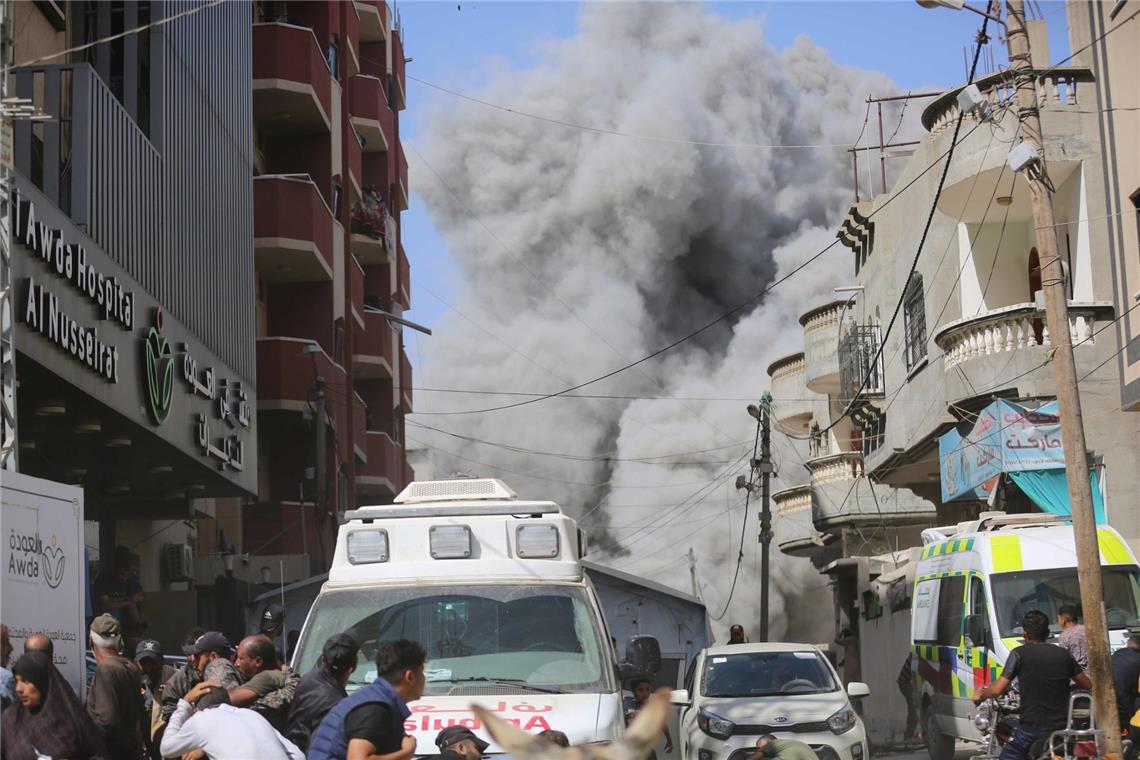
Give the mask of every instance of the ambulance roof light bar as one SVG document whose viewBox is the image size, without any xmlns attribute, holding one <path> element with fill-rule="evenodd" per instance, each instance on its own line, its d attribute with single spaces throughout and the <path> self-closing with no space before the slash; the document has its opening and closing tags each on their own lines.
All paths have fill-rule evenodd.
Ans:
<svg viewBox="0 0 1140 760">
<path fill-rule="evenodd" d="M 393 501 L 397 504 L 410 504 L 436 502 L 482 500 L 511 501 L 519 499 L 517 494 L 501 480 L 492 478 L 478 479 L 468 479 L 417 481 L 410 483 Z"/>
</svg>

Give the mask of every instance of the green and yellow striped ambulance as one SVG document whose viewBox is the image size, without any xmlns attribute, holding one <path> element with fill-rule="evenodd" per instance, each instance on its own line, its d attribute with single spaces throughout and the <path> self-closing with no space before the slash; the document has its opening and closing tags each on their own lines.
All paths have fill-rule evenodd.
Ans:
<svg viewBox="0 0 1140 760">
<path fill-rule="evenodd" d="M 1081 605 L 1072 521 L 1051 515 L 988 513 L 978 519 L 947 528 L 932 528 L 923 532 L 924 545 L 918 561 L 912 602 L 911 655 L 924 736 L 932 760 L 951 760 L 954 739 L 981 740 L 974 724 L 973 691 L 997 678 L 1009 653 L 1022 643 L 1019 623 L 1026 612 L 1038 609 L 1054 621 L 1062 604 Z M 1098 526 L 1098 542 L 1104 582 L 1105 611 L 1113 650 L 1124 645 L 1129 627 L 1140 624 L 1140 569 L 1131 550 L 1113 527 Z"/>
</svg>

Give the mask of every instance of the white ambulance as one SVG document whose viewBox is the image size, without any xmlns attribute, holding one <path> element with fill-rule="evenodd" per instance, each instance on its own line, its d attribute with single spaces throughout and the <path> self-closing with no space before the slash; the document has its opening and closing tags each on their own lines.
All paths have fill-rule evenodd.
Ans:
<svg viewBox="0 0 1140 760">
<path fill-rule="evenodd" d="M 1020 621 L 1025 612 L 1040 610 L 1055 624 L 1058 609 L 1065 604 L 1081 606 L 1072 520 L 1041 514 L 1008 515 L 999 513 L 983 513 L 977 520 L 923 531 L 912 603 L 912 662 L 925 740 L 932 760 L 949 760 L 954 756 L 954 738 L 981 741 L 973 722 L 975 710 L 971 697 L 975 689 L 997 678 L 1010 652 L 1021 644 Z M 1128 628 L 1140 622 L 1140 574 L 1135 557 L 1114 528 L 1098 526 L 1098 539 L 1103 577 L 1105 608 L 1112 650 L 1124 646 Z"/>
<path fill-rule="evenodd" d="M 495 478 L 413 482 L 389 505 L 364 507 L 350 512 L 340 529 L 330 573 L 306 620 L 292 666 L 304 674 L 316 664 L 324 641 L 332 634 L 350 630 L 362 644 L 358 666 L 347 687 L 352 691 L 376 679 L 375 653 L 381 643 L 402 638 L 418 641 L 428 649 L 425 696 L 411 705 L 406 730 L 417 739 L 417 754 L 435 754 L 435 735 L 448 726 L 463 725 L 492 741 L 469 706 L 476 702 L 527 731 L 561 730 L 574 744 L 618 739 L 624 727 L 620 678 L 654 673 L 660 662 L 659 646 L 651 637 L 633 637 L 627 646 L 627 661 L 619 664 L 595 592 L 580 562 L 586 551 L 585 535 L 553 501 L 521 501 L 509 487 Z"/>
</svg>

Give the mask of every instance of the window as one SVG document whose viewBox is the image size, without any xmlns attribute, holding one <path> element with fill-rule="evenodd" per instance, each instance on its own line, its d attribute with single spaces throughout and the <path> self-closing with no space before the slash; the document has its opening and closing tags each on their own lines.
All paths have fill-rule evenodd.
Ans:
<svg viewBox="0 0 1140 760">
<path fill-rule="evenodd" d="M 334 322 L 334 355 L 333 359 L 336 364 L 343 366 L 345 362 L 344 350 L 345 348 L 345 330 L 343 318 L 337 318 Z"/>
<path fill-rule="evenodd" d="M 1057 609 L 1066 604 L 1080 606 L 1080 586 L 1076 568 L 1022 571 L 991 575 L 991 583 L 1001 638 L 1020 635 L 1021 621 L 1025 613 L 1034 610 L 1042 611 L 1053 624 L 1054 632 L 1058 631 L 1055 624 Z M 1104 567 L 1102 574 L 1107 623 L 1110 629 L 1126 628 L 1140 616 L 1140 573 L 1135 566 Z"/>
<path fill-rule="evenodd" d="M 941 578 L 940 585 L 939 603 L 937 609 L 937 641 L 938 645 L 958 647 L 961 642 L 964 605 L 965 577 L 961 576 Z"/>
<path fill-rule="evenodd" d="M 784 651 L 780 652 L 758 652 L 706 657 L 701 686 L 703 697 L 756 697 L 780 694 L 821 694 L 835 692 L 839 687 L 832 675 L 831 668 L 819 653 L 814 651 Z"/>
<path fill-rule="evenodd" d="M 949 576 L 924 580 L 916 584 L 914 599 L 913 620 L 913 637 L 915 642 L 957 647 L 961 640 L 962 624 L 964 605 L 965 576 Z"/>
<path fill-rule="evenodd" d="M 926 330 L 924 297 L 922 279 L 921 275 L 914 273 L 907 285 L 904 294 L 904 349 L 907 370 L 911 369 L 926 357 Z"/>
</svg>

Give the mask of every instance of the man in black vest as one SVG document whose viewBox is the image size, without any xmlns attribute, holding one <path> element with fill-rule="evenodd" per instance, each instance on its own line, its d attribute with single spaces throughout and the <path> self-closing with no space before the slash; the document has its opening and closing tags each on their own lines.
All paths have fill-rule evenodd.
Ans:
<svg viewBox="0 0 1140 760">
<path fill-rule="evenodd" d="M 304 751 L 308 749 L 309 739 L 331 708 L 347 696 L 346 689 L 347 681 L 356 669 L 359 647 L 355 640 L 347 633 L 331 635 L 324 644 L 319 663 L 301 678 L 289 711 L 285 735 Z"/>
</svg>

